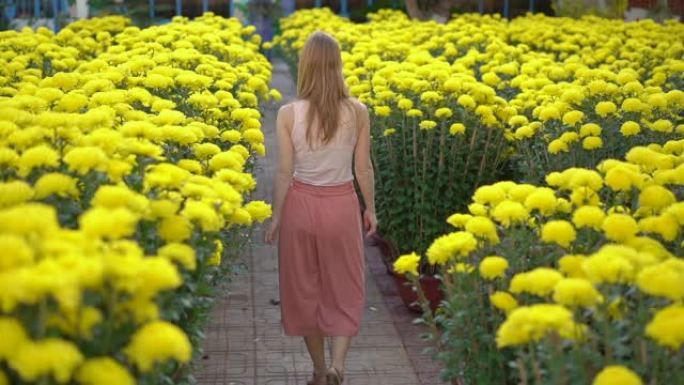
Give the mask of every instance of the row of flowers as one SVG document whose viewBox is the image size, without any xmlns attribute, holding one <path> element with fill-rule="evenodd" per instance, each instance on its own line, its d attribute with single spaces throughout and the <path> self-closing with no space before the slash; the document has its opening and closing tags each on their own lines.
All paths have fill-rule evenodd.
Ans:
<svg viewBox="0 0 684 385">
<path fill-rule="evenodd" d="M 113 16 L 76 22 L 56 34 L 46 29 L 0 32 L 0 342 L 0 384 L 38 383 L 125 384 L 185 383 L 191 380 L 191 361 L 198 353 L 202 332 L 218 289 L 238 267 L 236 257 L 249 241 L 250 226 L 271 216 L 271 208 L 266 202 L 248 199 L 257 184 L 252 174 L 256 155 L 266 154 L 260 124 L 259 103 L 281 98 L 277 90 L 267 88 L 272 66 L 259 51 L 260 38 L 253 27 L 207 13 L 193 20 L 177 16 L 169 24 L 141 29 L 131 25 L 127 18 Z"/>
<path fill-rule="evenodd" d="M 281 21 L 283 33 L 266 46 L 278 49 L 294 65 L 307 36 L 316 29 L 329 32 L 341 43 L 345 80 L 352 94 L 368 106 L 372 113 L 373 161 L 377 166 L 378 214 L 384 235 L 402 251 L 425 250 L 433 238 L 447 230 L 442 219 L 467 205 L 467 199 L 477 186 L 504 178 L 539 184 L 547 173 L 571 167 L 595 167 L 603 158 L 624 156 L 628 148 L 679 138 L 684 130 L 681 119 L 684 104 L 684 60 L 684 24 L 670 22 L 661 25 L 650 21 L 627 23 L 590 17 L 579 20 L 530 15 L 509 21 L 494 15 L 461 14 L 445 24 L 411 20 L 398 11 L 384 10 L 369 15 L 370 22 L 357 25 L 324 9 L 299 11 Z"/>
<path fill-rule="evenodd" d="M 684 202 L 682 195 L 684 180 L 684 139 L 659 145 L 639 146 L 629 150 L 624 161 L 607 158 L 594 169 L 572 168 L 547 174 L 545 186 L 503 181 L 477 188 L 467 213 L 455 213 L 446 220 L 457 229 L 435 239 L 424 255 L 428 263 L 439 265 L 447 297 L 434 316 L 426 311 L 424 320 L 431 326 L 441 359 L 451 364 L 445 376 L 466 378 L 468 383 L 488 384 L 517 383 L 587 384 L 593 380 L 595 385 L 656 383 L 673 384 L 684 381 L 681 364 L 684 340 L 684 260 L 680 259 L 684 237 Z M 407 273 L 417 290 L 421 290 L 417 278 L 421 256 L 413 252 L 398 258 L 393 266 L 398 273 Z"/>
<path fill-rule="evenodd" d="M 401 256 L 392 267 L 413 282 L 438 349 L 435 357 L 445 363 L 444 379 L 460 378 L 469 384 L 626 384 L 682 382 L 682 292 L 681 233 L 682 135 L 684 131 L 684 25 L 673 21 L 660 24 L 647 20 L 631 23 L 588 16 L 578 20 L 531 14 L 508 21 L 496 15 L 459 15 L 445 24 L 411 20 L 399 12 L 384 10 L 369 15 L 369 23 L 355 24 L 325 9 L 300 11 L 280 21 L 283 33 L 265 47 L 277 49 L 294 66 L 307 36 L 316 29 L 332 34 L 341 44 L 347 86 L 371 111 L 378 214 L 382 234 L 398 247 Z M 434 316 L 418 278 L 439 271 L 445 296 Z"/>
</svg>

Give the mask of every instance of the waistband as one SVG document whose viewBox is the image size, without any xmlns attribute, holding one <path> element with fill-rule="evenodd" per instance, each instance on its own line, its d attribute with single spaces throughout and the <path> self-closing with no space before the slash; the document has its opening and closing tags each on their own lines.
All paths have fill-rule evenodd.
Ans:
<svg viewBox="0 0 684 385">
<path fill-rule="evenodd" d="M 291 187 L 299 191 L 309 194 L 321 196 L 326 196 L 343 195 L 351 193 L 355 193 L 355 190 L 353 180 L 348 181 L 341 184 L 328 186 L 322 186 L 309 184 L 298 180 L 293 178 Z"/>
</svg>

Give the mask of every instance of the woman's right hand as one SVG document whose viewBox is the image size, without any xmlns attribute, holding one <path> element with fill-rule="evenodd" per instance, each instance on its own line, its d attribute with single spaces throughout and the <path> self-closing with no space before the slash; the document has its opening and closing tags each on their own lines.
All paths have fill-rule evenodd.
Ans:
<svg viewBox="0 0 684 385">
<path fill-rule="evenodd" d="M 273 244 L 277 239 L 279 230 L 280 221 L 276 219 L 272 219 L 270 224 L 269 227 L 265 233 L 264 239 L 265 243 L 269 244 Z"/>
<path fill-rule="evenodd" d="M 363 215 L 363 227 L 366 232 L 366 236 L 374 235 L 377 229 L 377 220 L 375 212 L 373 210 L 365 209 Z"/>
</svg>

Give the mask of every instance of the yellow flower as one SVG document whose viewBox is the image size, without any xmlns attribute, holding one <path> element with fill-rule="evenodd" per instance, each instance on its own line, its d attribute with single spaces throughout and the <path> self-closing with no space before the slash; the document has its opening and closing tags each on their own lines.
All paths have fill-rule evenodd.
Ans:
<svg viewBox="0 0 684 385">
<path fill-rule="evenodd" d="M 503 311 L 508 314 L 513 310 L 518 307 L 518 303 L 516 299 L 509 293 L 500 291 L 496 291 L 496 292 L 489 296 L 490 303 L 498 309 Z"/>
<path fill-rule="evenodd" d="M 196 269 L 196 261 L 195 250 L 188 245 L 181 243 L 169 243 L 158 249 L 157 254 L 161 257 L 163 257 L 171 261 L 175 261 L 179 263 L 188 270 L 193 271 Z"/>
<path fill-rule="evenodd" d="M 83 361 L 83 356 L 74 343 L 57 338 L 47 338 L 35 342 L 27 341 L 20 345 L 8 362 L 10 367 L 17 371 L 21 378 L 26 382 L 33 382 L 44 376 L 52 376 L 60 383 L 66 383 L 71 379 L 74 371 Z"/>
<path fill-rule="evenodd" d="M 505 192 L 497 186 L 490 185 L 486 185 L 478 188 L 475 192 L 473 196 L 473 201 L 477 203 L 484 204 L 488 204 L 495 205 L 504 200 L 506 196 Z"/>
<path fill-rule="evenodd" d="M 208 264 L 212 266 L 219 266 L 221 263 L 223 251 L 224 250 L 223 243 L 219 240 L 215 240 L 214 242 L 215 246 L 215 250 L 207 261 Z"/>
<path fill-rule="evenodd" d="M 69 169 L 83 175 L 87 174 L 90 170 L 104 171 L 106 170 L 107 162 L 107 157 L 103 150 L 97 147 L 90 146 L 86 147 L 77 147 L 70 150 L 64 157 L 64 161 L 69 167 Z"/>
<path fill-rule="evenodd" d="M 40 146 L 33 147 L 23 152 L 20 157 L 17 164 L 19 176 L 26 177 L 34 168 L 41 167 L 57 167 L 59 164 L 59 156 L 57 152 L 51 148 L 45 145 L 38 145 Z"/>
<path fill-rule="evenodd" d="M 645 106 L 639 99 L 635 98 L 627 98 L 622 102 L 621 107 L 625 112 L 639 112 L 643 110 Z"/>
<path fill-rule="evenodd" d="M 421 110 L 417 109 L 409 109 L 406 113 L 407 116 L 410 117 L 421 117 L 423 114 Z"/>
<path fill-rule="evenodd" d="M 221 150 L 220 147 L 215 144 L 211 143 L 203 143 L 199 144 L 194 144 L 193 151 L 196 157 L 200 159 L 208 159 L 222 151 Z"/>
<path fill-rule="evenodd" d="M 121 185 L 103 185 L 98 188 L 91 201 L 91 206 L 103 207 L 112 209 L 120 207 L 128 208 L 130 210 L 135 213 L 143 213 L 148 209 L 149 203 L 146 197 L 133 191 L 123 184 Z"/>
<path fill-rule="evenodd" d="M 613 241 L 624 242 L 635 236 L 639 230 L 637 222 L 630 216 L 626 214 L 614 213 L 608 215 L 604 220 L 601 227 L 608 239 Z"/>
<path fill-rule="evenodd" d="M 471 203 L 468 207 L 469 212 L 475 216 L 487 216 L 488 211 L 486 206 L 480 203 Z"/>
<path fill-rule="evenodd" d="M 581 111 L 576 110 L 572 110 L 572 111 L 567 112 L 563 115 L 562 120 L 564 124 L 571 126 L 573 126 L 581 121 L 584 117 L 584 113 Z"/>
<path fill-rule="evenodd" d="M 595 107 L 595 111 L 599 116 L 604 117 L 605 117 L 616 112 L 617 111 L 617 107 L 613 102 L 607 101 L 603 101 L 605 102 L 599 102 Z"/>
<path fill-rule="evenodd" d="M 139 217 L 126 208 L 120 208 L 93 207 L 83 213 L 79 219 L 80 227 L 87 235 L 94 237 L 102 238 L 117 239 L 132 235 L 135 231 Z"/>
<path fill-rule="evenodd" d="M 574 307 L 578 306 L 590 308 L 603 301 L 603 299 L 601 295 L 590 281 L 580 278 L 564 278 L 555 285 L 553 292 L 553 297 L 554 301 L 565 306 Z"/>
<path fill-rule="evenodd" d="M 463 94 L 458 97 L 457 102 L 458 104 L 467 109 L 474 109 L 476 105 L 476 103 L 472 96 L 465 94 Z"/>
<path fill-rule="evenodd" d="M 125 367 L 110 357 L 100 357 L 86 360 L 78 370 L 75 377 L 78 382 L 85 385 L 134 385 L 136 382 L 132 376 Z"/>
<path fill-rule="evenodd" d="M 598 136 L 600 135 L 602 131 L 601 127 L 597 124 L 593 123 L 588 123 L 581 126 L 579 134 L 581 137 L 594 136 Z"/>
<path fill-rule="evenodd" d="M 674 351 L 679 351 L 684 341 L 684 306 L 680 304 L 673 304 L 658 311 L 650 322 L 646 325 L 646 335 L 657 341 L 659 344 L 670 348 Z"/>
<path fill-rule="evenodd" d="M 575 339 L 581 336 L 583 328 L 574 322 L 571 312 L 566 308 L 560 305 L 552 304 L 535 304 L 537 305 L 519 307 L 511 311 L 504 323 L 500 325 L 497 331 L 496 336 L 497 347 L 502 348 L 508 346 L 512 346 L 525 344 L 531 341 L 538 341 L 549 333 L 554 332 L 558 333 L 561 337 L 569 339 Z"/>
<path fill-rule="evenodd" d="M 613 248 L 609 248 L 600 250 L 587 258 L 582 263 L 582 269 L 586 274 L 589 280 L 595 283 L 624 283 L 631 282 L 635 274 L 635 270 L 634 266 L 619 249 Z"/>
<path fill-rule="evenodd" d="M 191 200 L 186 202 L 185 206 L 181 212 L 181 214 L 189 220 L 197 222 L 204 231 L 219 231 L 224 224 L 222 217 L 220 217 L 211 205 L 205 202 Z"/>
<path fill-rule="evenodd" d="M 0 247 L 3 257 L 0 261 L 0 272 L 4 270 L 29 264 L 34 261 L 34 251 L 23 238 L 13 234 L 0 234 Z"/>
<path fill-rule="evenodd" d="M 435 117 L 440 118 L 438 119 L 443 119 L 451 117 L 453 114 L 453 113 L 450 108 L 445 107 L 441 107 L 443 108 L 438 108 L 435 112 Z"/>
<path fill-rule="evenodd" d="M 637 275 L 637 285 L 642 291 L 651 295 L 667 297 L 673 301 L 681 301 L 684 297 L 684 285 L 681 284 L 684 282 L 684 261 L 677 258 L 672 258 L 658 264 L 646 267 Z"/>
<path fill-rule="evenodd" d="M 602 224 L 605 217 L 605 213 L 599 208 L 595 206 L 580 206 L 573 214 L 572 221 L 577 228 L 589 227 L 597 230 L 600 229 Z"/>
<path fill-rule="evenodd" d="M 427 130 L 434 129 L 437 125 L 438 124 L 434 121 L 430 120 L 424 120 L 419 123 L 420 130 L 421 129 Z"/>
<path fill-rule="evenodd" d="M 582 145 L 585 150 L 592 150 L 597 149 L 603 147 L 603 142 L 601 138 L 602 137 L 594 136 L 589 136 L 583 139 Z"/>
<path fill-rule="evenodd" d="M 554 220 L 543 225 L 541 232 L 541 237 L 544 242 L 551 243 L 555 243 L 567 249 L 576 238 L 576 232 L 571 223 L 563 220 Z"/>
<path fill-rule="evenodd" d="M 270 205 L 263 201 L 251 201 L 246 204 L 244 208 L 246 209 L 250 216 L 260 222 L 262 222 L 268 218 L 272 215 L 271 205 Z"/>
<path fill-rule="evenodd" d="M 265 142 L 264 141 L 264 136 L 263 132 L 259 129 L 255 128 L 251 128 L 244 130 L 242 133 L 243 138 L 253 145 L 257 144 Z"/>
<path fill-rule="evenodd" d="M 145 325 L 134 333 L 129 343 L 123 351 L 142 373 L 152 371 L 154 363 L 161 363 L 169 359 L 172 359 L 181 363 L 185 363 L 189 361 L 191 357 L 191 347 L 189 339 L 181 329 L 175 325 L 164 321 L 154 321 Z"/>
<path fill-rule="evenodd" d="M 586 256 L 580 255 L 565 255 L 558 260 L 559 271 L 560 271 L 570 278 L 585 278 L 586 274 L 582 268 L 582 263 L 586 260 Z"/>
<path fill-rule="evenodd" d="M 676 199 L 674 195 L 670 190 L 658 185 L 652 185 L 644 188 L 639 195 L 639 205 L 642 207 L 650 208 L 658 212 L 674 203 Z"/>
<path fill-rule="evenodd" d="M 632 136 L 638 134 L 641 130 L 639 124 L 633 121 L 626 121 L 621 125 L 620 130 L 621 134 L 626 137 Z"/>
<path fill-rule="evenodd" d="M 241 132 L 233 129 L 231 129 L 225 131 L 221 133 L 221 138 L 223 141 L 227 141 L 232 143 L 236 143 L 239 142 L 242 136 Z"/>
<path fill-rule="evenodd" d="M 519 202 L 509 200 L 505 200 L 496 205 L 491 214 L 492 218 L 493 218 L 506 227 L 508 227 L 512 224 L 519 223 L 523 223 L 529 218 L 529 213 L 525 207 Z"/>
<path fill-rule="evenodd" d="M 398 105 L 399 109 L 406 111 L 411 109 L 413 107 L 413 103 L 412 100 L 405 98 L 401 98 L 397 103 L 397 107 Z"/>
<path fill-rule="evenodd" d="M 396 133 L 396 129 L 392 128 L 388 128 L 383 131 L 383 136 L 386 136 L 384 137 L 390 136 Z"/>
<path fill-rule="evenodd" d="M 410 254 L 406 254 L 401 256 L 395 261 L 393 265 L 393 269 L 396 273 L 403 274 L 409 273 L 418 276 L 418 268 L 420 260 L 420 256 L 413 252 Z"/>
<path fill-rule="evenodd" d="M 499 242 L 499 238 L 497 232 L 496 225 L 489 218 L 481 216 L 476 216 L 468 220 L 465 227 L 466 231 L 467 231 L 479 237 L 489 240 L 490 242 L 497 243 Z"/>
<path fill-rule="evenodd" d="M 477 242 L 475 238 L 470 232 L 459 231 L 443 235 L 434 240 L 427 250 L 426 255 L 430 264 L 438 264 L 443 265 L 452 258 L 458 256 L 465 256 L 477 248 Z"/>
<path fill-rule="evenodd" d="M 466 222 L 474 216 L 467 214 L 456 213 L 449 216 L 446 221 L 453 226 L 457 228 L 465 228 L 465 224 L 468 223 Z"/>
<path fill-rule="evenodd" d="M 557 199 L 554 190 L 544 187 L 539 187 L 530 193 L 526 198 L 524 202 L 525 207 L 530 211 L 536 210 L 540 211 L 544 215 L 552 214 L 555 210 L 557 205 Z"/>
<path fill-rule="evenodd" d="M 479 268 L 480 275 L 485 279 L 492 280 L 496 278 L 500 278 L 504 276 L 505 272 L 508 268 L 508 262 L 506 259 L 499 256 L 488 256 L 483 259 L 480 263 Z"/>
<path fill-rule="evenodd" d="M 59 173 L 45 173 L 36 182 L 35 187 L 34 185 L 36 199 L 42 199 L 54 194 L 55 194 L 61 197 L 68 197 L 77 198 L 80 193 L 77 184 L 77 180 L 71 176 Z"/>
<path fill-rule="evenodd" d="M 390 115 L 391 113 L 391 108 L 388 106 L 374 106 L 374 111 L 375 115 L 382 117 L 385 117 Z"/>
<path fill-rule="evenodd" d="M 634 186 L 638 186 L 640 183 L 641 177 L 638 171 L 634 171 L 623 165 L 620 165 L 613 167 L 606 173 L 605 182 L 613 191 L 629 191 Z"/>
<path fill-rule="evenodd" d="M 461 123 L 452 123 L 449 129 L 449 133 L 452 135 L 464 134 L 466 129 L 464 125 Z"/>
<path fill-rule="evenodd" d="M 592 385 L 644 385 L 638 375 L 626 367 L 617 365 L 607 366 L 597 374 L 592 383 Z"/>
<path fill-rule="evenodd" d="M 172 215 L 164 218 L 159 224 L 159 228 L 158 230 L 161 238 L 168 242 L 182 242 L 190 238 L 193 227 L 189 219 L 179 215 Z"/>
<path fill-rule="evenodd" d="M 0 338 L 3 342 L 0 346 L 0 359 L 7 360 L 14 357 L 21 346 L 28 341 L 28 336 L 21 322 L 15 318 L 4 316 L 0 316 Z"/>
<path fill-rule="evenodd" d="M 0 208 L 4 207 L 13 206 L 24 203 L 31 199 L 34 195 L 33 189 L 26 182 L 18 180 L 4 183 L 0 182 Z"/>
<path fill-rule="evenodd" d="M 549 144 L 547 149 L 549 153 L 553 154 L 557 154 L 561 152 L 568 152 L 569 148 L 567 142 L 564 141 L 560 139 L 556 139 L 552 141 Z"/>
<path fill-rule="evenodd" d="M 673 130 L 673 126 L 672 122 L 668 120 L 661 119 L 654 122 L 650 125 L 650 128 L 654 131 L 664 133 L 671 133 Z"/>
<path fill-rule="evenodd" d="M 48 233 L 60 227 L 57 220 L 57 212 L 55 208 L 44 204 L 32 203 L 27 203 L 2 210 L 0 208 L 0 233 L 6 233 L 20 235 L 25 235 L 34 233 L 40 235 Z"/>
<path fill-rule="evenodd" d="M 539 113 L 539 118 L 542 122 L 546 122 L 550 120 L 557 120 L 561 118 L 559 109 L 557 107 L 553 106 L 545 106 L 547 107 L 542 107 Z"/>
<path fill-rule="evenodd" d="M 516 274 L 511 281 L 509 290 L 515 294 L 526 292 L 540 296 L 546 296 L 550 294 L 557 283 L 563 278 L 562 274 L 555 270 L 550 268 L 541 267 L 530 271 Z"/>
<path fill-rule="evenodd" d="M 209 166 L 212 171 L 221 170 L 219 169 L 227 168 L 232 169 L 238 171 L 242 171 L 243 166 L 245 162 L 244 158 L 236 152 L 228 151 L 224 151 L 213 156 L 209 161 Z"/>
</svg>

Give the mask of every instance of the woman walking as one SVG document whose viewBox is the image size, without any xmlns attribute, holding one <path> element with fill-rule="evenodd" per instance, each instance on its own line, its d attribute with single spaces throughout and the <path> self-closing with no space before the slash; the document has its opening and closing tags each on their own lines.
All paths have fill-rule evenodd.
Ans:
<svg viewBox="0 0 684 385">
<path fill-rule="evenodd" d="M 346 355 L 352 338 L 358 334 L 365 304 L 365 265 L 362 230 L 369 235 L 375 232 L 377 224 L 374 201 L 374 177 L 370 154 L 370 127 L 368 111 L 362 103 L 350 97 L 344 82 L 339 45 L 330 35 L 316 31 L 308 39 L 302 50 L 298 66 L 297 100 L 281 107 L 278 112 L 276 124 L 279 154 L 275 181 L 273 213 L 265 241 L 272 244 L 277 238 L 281 313 L 281 323 L 287 336 L 303 336 L 314 366 L 313 378 L 307 385 L 337 385 L 342 383 Z M 354 173 L 364 199 L 365 209 L 362 216 L 354 184 Z M 326 366 L 324 342 L 326 336 L 330 337 L 331 366 Z"/>
</svg>

